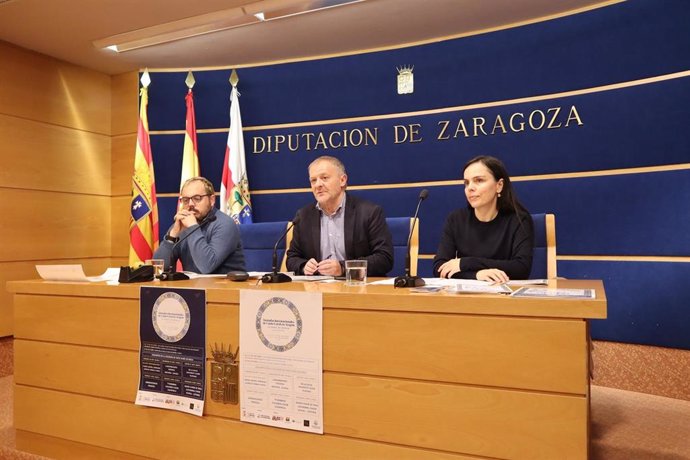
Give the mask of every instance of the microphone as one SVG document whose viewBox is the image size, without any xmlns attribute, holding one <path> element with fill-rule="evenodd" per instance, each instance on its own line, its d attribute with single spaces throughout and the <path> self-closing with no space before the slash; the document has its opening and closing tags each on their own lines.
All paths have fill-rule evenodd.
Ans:
<svg viewBox="0 0 690 460">
<path fill-rule="evenodd" d="M 414 227 L 416 223 L 421 203 L 424 200 L 428 197 L 428 189 L 424 189 L 420 192 L 411 230 L 408 237 L 406 257 L 405 274 L 402 276 L 395 277 L 394 284 L 395 288 L 402 287 L 415 287 L 424 286 L 425 284 L 424 280 L 418 276 L 410 276 L 410 268 L 411 262 L 410 249 L 411 239 L 414 231 Z"/>
<path fill-rule="evenodd" d="M 292 281 L 291 277 L 283 273 L 278 273 L 277 250 L 278 246 L 281 241 L 285 238 L 287 234 L 299 221 L 299 217 L 296 217 L 290 224 L 276 242 L 274 246 L 272 257 L 272 273 L 268 273 L 263 275 L 261 279 L 262 283 L 283 283 Z"/>
<path fill-rule="evenodd" d="M 192 234 L 203 226 L 216 220 L 218 216 L 214 215 L 208 215 L 199 223 L 197 227 L 176 242 L 173 246 L 171 250 L 169 269 L 158 276 L 161 281 L 173 281 L 188 280 L 190 277 L 182 272 L 175 271 L 174 266 L 174 252 L 175 248 Z"/>
</svg>

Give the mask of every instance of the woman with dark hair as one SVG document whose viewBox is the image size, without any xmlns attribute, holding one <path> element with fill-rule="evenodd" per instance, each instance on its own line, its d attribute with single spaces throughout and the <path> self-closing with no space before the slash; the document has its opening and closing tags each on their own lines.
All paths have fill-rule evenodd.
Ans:
<svg viewBox="0 0 690 460">
<path fill-rule="evenodd" d="M 531 270 L 534 235 L 532 219 L 525 207 L 517 200 L 509 177 L 505 167 L 500 160 L 489 156 L 479 156 L 469 161 L 463 169 L 464 189 L 469 207 L 453 211 L 446 220 L 438 250 L 434 260 L 434 275 L 443 278 L 475 279 L 501 283 L 513 279 L 527 279 Z"/>
</svg>

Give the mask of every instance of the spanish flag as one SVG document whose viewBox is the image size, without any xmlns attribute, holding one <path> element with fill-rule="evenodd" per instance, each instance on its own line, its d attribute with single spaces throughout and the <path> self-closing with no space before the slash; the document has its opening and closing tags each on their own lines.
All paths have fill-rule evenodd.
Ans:
<svg viewBox="0 0 690 460">
<path fill-rule="evenodd" d="M 140 116 L 139 116 L 132 182 L 132 198 L 130 206 L 131 217 L 130 222 L 130 239 L 129 266 L 136 267 L 143 264 L 146 259 L 150 259 L 158 244 L 159 228 L 154 169 L 150 145 L 147 115 L 148 95 L 147 86 L 143 86 L 140 92 Z"/>
</svg>

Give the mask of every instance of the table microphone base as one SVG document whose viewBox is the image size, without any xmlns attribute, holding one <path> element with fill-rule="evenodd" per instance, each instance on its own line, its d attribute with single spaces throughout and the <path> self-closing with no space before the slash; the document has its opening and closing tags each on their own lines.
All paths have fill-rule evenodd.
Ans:
<svg viewBox="0 0 690 460">
<path fill-rule="evenodd" d="M 187 275 L 182 272 L 178 272 L 168 271 L 169 272 L 164 272 L 156 277 L 162 281 L 175 281 L 186 280 L 190 279 L 188 275 Z"/>
<path fill-rule="evenodd" d="M 286 274 L 277 272 L 267 273 L 263 275 L 261 279 L 263 283 L 280 283 L 291 282 L 292 278 Z"/>
<path fill-rule="evenodd" d="M 396 277 L 394 281 L 394 285 L 396 288 L 417 287 L 424 286 L 425 282 L 422 277 L 416 276 L 405 275 Z"/>
</svg>

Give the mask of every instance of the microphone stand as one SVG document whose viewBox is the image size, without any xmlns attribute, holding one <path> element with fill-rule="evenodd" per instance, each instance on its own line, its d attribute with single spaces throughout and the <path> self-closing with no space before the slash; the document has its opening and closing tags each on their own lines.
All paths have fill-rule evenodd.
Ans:
<svg viewBox="0 0 690 460">
<path fill-rule="evenodd" d="M 410 276 L 411 257 L 410 252 L 411 239 L 413 234 L 415 225 L 417 221 L 418 213 L 420 208 L 421 202 L 427 198 L 428 194 L 428 190 L 423 189 L 420 193 L 418 202 L 414 216 L 411 230 L 408 238 L 405 269 L 405 274 L 394 279 L 394 287 L 399 288 L 425 286 L 425 281 L 419 276 Z"/>
<path fill-rule="evenodd" d="M 272 272 L 264 274 L 260 280 L 264 283 L 280 283 L 291 282 L 292 278 L 286 274 L 278 272 L 277 251 L 278 246 L 281 241 L 285 238 L 287 234 L 294 226 L 298 221 L 296 218 L 286 229 L 281 236 L 276 242 L 274 246 L 272 257 Z"/>
</svg>

